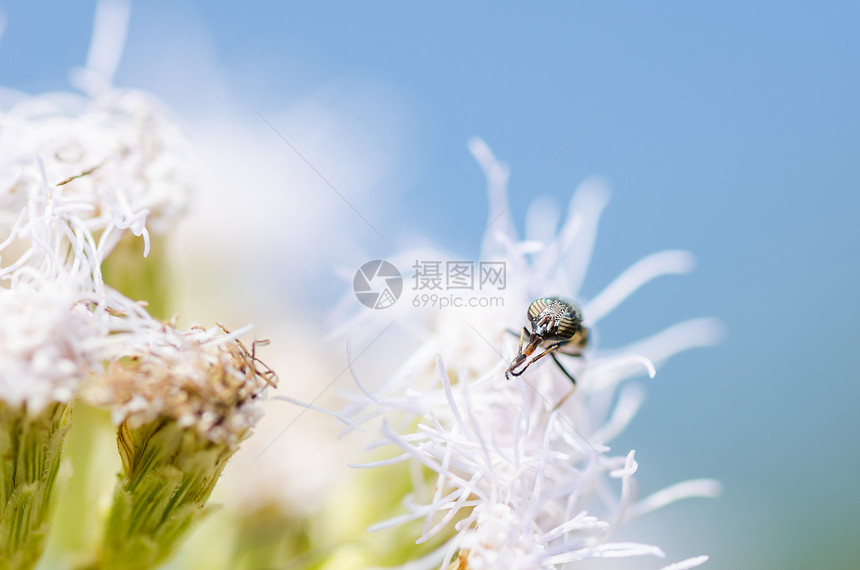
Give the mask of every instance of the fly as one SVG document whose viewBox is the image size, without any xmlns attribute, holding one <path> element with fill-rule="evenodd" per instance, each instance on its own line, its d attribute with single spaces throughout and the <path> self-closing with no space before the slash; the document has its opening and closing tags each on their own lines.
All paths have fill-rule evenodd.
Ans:
<svg viewBox="0 0 860 570">
<path fill-rule="evenodd" d="M 557 297 L 544 297 L 533 301 L 528 308 L 527 315 L 531 331 L 525 325 L 520 335 L 520 344 L 516 355 L 505 373 L 506 378 L 523 374 L 530 366 L 548 354 L 575 386 L 577 381 L 564 367 L 558 359 L 556 353 L 577 357 L 581 357 L 589 339 L 589 329 L 584 325 L 581 311 L 577 305 L 570 301 Z M 532 356 L 539 348 L 544 350 L 535 356 Z"/>
</svg>

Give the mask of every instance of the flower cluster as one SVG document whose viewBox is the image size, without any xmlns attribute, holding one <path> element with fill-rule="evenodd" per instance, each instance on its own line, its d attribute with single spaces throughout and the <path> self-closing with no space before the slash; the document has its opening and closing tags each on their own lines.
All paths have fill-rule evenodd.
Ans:
<svg viewBox="0 0 860 570">
<path fill-rule="evenodd" d="M 368 341 L 396 322 L 416 341 L 403 360 L 391 357 L 395 369 L 382 385 L 370 389 L 354 371 L 360 391 L 343 414 L 352 421 L 365 424 L 381 417 L 380 436 L 369 448 L 395 450 L 362 467 L 379 467 L 400 463 L 412 464 L 410 492 L 403 500 L 406 511 L 372 527 L 376 530 L 422 520 L 423 527 L 414 538 L 417 544 L 433 542 L 438 545 L 422 557 L 420 567 L 470 569 L 549 569 L 585 559 L 643 555 L 665 556 L 660 548 L 646 544 L 612 541 L 622 523 L 672 501 L 689 496 L 715 496 L 720 485 L 712 480 L 687 481 L 641 500 L 637 495 L 635 451 L 614 455 L 608 443 L 630 422 L 643 400 L 641 385 L 627 380 L 647 372 L 651 377 L 667 357 L 689 347 L 711 344 L 718 338 L 719 326 L 706 318 L 679 324 L 631 346 L 614 349 L 592 346 L 581 359 L 558 355 L 578 380 L 574 393 L 569 378 L 547 358 L 513 381 L 504 376 L 517 350 L 518 338 L 510 333 L 525 325 L 526 308 L 532 300 L 554 294 L 576 298 L 594 243 L 599 215 L 608 200 L 604 188 L 591 180 L 574 195 L 567 220 L 556 234 L 554 216 L 532 215 L 528 240 L 517 240 L 506 207 L 506 169 L 496 161 L 483 141 L 473 140 L 470 148 L 490 180 L 490 225 L 481 258 L 505 261 L 509 273 L 504 308 L 420 312 L 408 307 L 363 312 L 344 325 L 342 332 Z M 688 272 L 693 261 L 687 252 L 669 251 L 649 256 L 623 273 L 601 293 L 582 305 L 586 325 L 592 328 L 637 288 L 658 275 Z M 698 557 L 669 566 L 674 569 L 693 568 L 708 558 Z M 407 265 L 417 252 L 406 252 L 393 261 Z"/>
<path fill-rule="evenodd" d="M 83 96 L 59 95 L 25 98 L 0 113 L 0 246 L 0 278 L 6 283 L 0 293 L 4 321 L 3 334 L 10 341 L 3 343 L 6 388 L 0 397 L 9 402 L 45 402 L 45 398 L 68 403 L 77 391 L 77 384 L 102 360 L 124 356 L 121 345 L 135 342 L 135 337 L 160 326 L 140 305 L 104 284 L 103 268 L 116 257 L 128 256 L 126 251 L 110 256 L 125 234 L 142 242 L 144 255 L 149 254 L 150 234 L 166 233 L 183 209 L 190 175 L 182 166 L 186 145 L 177 128 L 157 111 L 157 106 L 141 93 L 110 90 L 93 99 Z M 145 265 L 143 258 L 132 254 L 137 268 Z M 54 388 L 44 387 L 49 378 Z"/>
<path fill-rule="evenodd" d="M 196 327 L 184 332 L 153 317 L 153 304 L 162 310 L 165 304 L 156 260 L 164 252 L 158 239 L 168 234 L 185 209 L 192 178 L 188 142 L 150 94 L 112 88 L 108 81 L 96 81 L 94 70 L 83 70 L 85 93 L 6 97 L 0 108 L 0 533 L 0 568 L 33 568 L 41 556 L 48 531 L 53 490 L 75 401 L 109 410 L 117 426 L 117 441 L 123 468 L 94 568 L 152 568 L 170 555 L 191 524 L 205 513 L 205 504 L 226 463 L 259 418 L 261 397 L 276 379 L 234 335 L 225 330 Z"/>
<path fill-rule="evenodd" d="M 15 407 L 24 406 L 33 413 L 38 413 L 51 403 L 69 403 L 74 398 L 82 378 L 88 374 L 97 372 L 101 365 L 99 339 L 105 335 L 107 329 L 73 290 L 60 284 L 46 284 L 40 288 L 27 283 L 13 289 L 0 291 L 0 313 L 2 320 L 0 331 L 0 393 L 4 402 Z"/>
<path fill-rule="evenodd" d="M 192 174 L 187 165 L 190 158 L 188 143 L 174 123 L 168 120 L 159 103 L 146 93 L 110 89 L 93 96 L 56 94 L 28 97 L 7 104 L 0 116 L 0 200 L 0 229 L 15 236 L 17 216 L 39 197 L 45 197 L 74 216 L 60 216 L 79 225 L 98 237 L 97 252 L 103 259 L 115 247 L 124 229 L 144 239 L 144 256 L 150 251 L 150 232 L 163 235 L 170 230 L 186 208 Z"/>
</svg>

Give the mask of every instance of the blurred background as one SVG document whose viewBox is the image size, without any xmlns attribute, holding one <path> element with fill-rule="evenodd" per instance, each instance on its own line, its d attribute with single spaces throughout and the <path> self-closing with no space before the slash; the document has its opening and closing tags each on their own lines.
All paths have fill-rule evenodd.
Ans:
<svg viewBox="0 0 860 570">
<path fill-rule="evenodd" d="M 699 260 L 694 274 L 650 283 L 600 324 L 601 340 L 610 347 L 625 344 L 687 318 L 710 315 L 724 321 L 727 337 L 717 348 L 692 350 L 673 359 L 649 384 L 648 401 L 614 449 L 636 448 L 643 495 L 684 478 L 714 477 L 726 486 L 721 499 L 684 501 L 644 518 L 627 536 L 662 546 L 673 560 L 708 552 L 710 570 L 742 568 L 850 568 L 860 559 L 859 485 L 860 354 L 858 350 L 860 217 L 860 4 L 836 1 L 813 9 L 801 3 L 571 3 L 551 5 L 369 2 L 180 2 L 134 2 L 116 85 L 150 90 L 165 101 L 199 148 L 201 188 L 172 248 L 183 293 L 178 309 L 186 321 L 255 322 L 257 335 L 278 340 L 270 361 L 288 385 L 292 374 L 344 348 L 321 340 L 340 315 L 331 312 L 360 264 L 411 245 L 434 243 L 467 259 L 477 258 L 487 207 L 483 175 L 466 148 L 468 137 L 481 136 L 510 170 L 511 211 L 521 231 L 527 205 L 536 199 L 555 202 L 564 213 L 571 193 L 586 176 L 601 175 L 613 189 L 581 298 L 590 299 L 631 263 L 659 249 L 689 249 Z M 85 64 L 96 2 L 3 2 L 0 85 L 32 93 L 69 89 L 69 70 Z M 271 419 L 275 432 L 297 421 L 278 441 L 285 446 L 306 419 L 284 405 Z M 340 371 L 320 364 L 326 379 Z M 321 387 L 295 395 L 312 399 Z"/>
</svg>

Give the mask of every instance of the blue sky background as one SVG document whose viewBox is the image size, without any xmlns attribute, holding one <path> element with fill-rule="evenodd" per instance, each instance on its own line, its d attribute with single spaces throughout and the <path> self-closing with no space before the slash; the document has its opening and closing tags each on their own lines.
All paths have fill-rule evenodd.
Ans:
<svg viewBox="0 0 860 570">
<path fill-rule="evenodd" d="M 227 105 L 263 135 L 272 134 L 255 113 L 276 117 L 282 107 L 309 100 L 337 107 L 355 141 L 390 157 L 370 196 L 351 196 L 348 167 L 332 180 L 396 246 L 420 235 L 466 256 L 477 256 L 476 235 L 485 227 L 484 179 L 465 147 L 469 136 L 480 135 L 511 169 L 510 194 L 529 188 L 511 209 L 521 225 L 526 205 L 538 196 L 553 197 L 564 210 L 572 190 L 589 174 L 605 176 L 613 190 L 583 294 L 589 298 L 635 260 L 660 249 L 689 248 L 700 262 L 692 276 L 663 278 L 647 286 L 600 326 L 607 345 L 622 344 L 689 317 L 716 316 L 729 331 L 722 346 L 679 355 L 650 383 L 648 402 L 617 447 L 637 449 L 643 491 L 685 478 L 716 477 L 726 485 L 722 499 L 674 505 L 646 520 L 638 537 L 661 525 L 679 525 L 673 557 L 710 553 L 708 568 L 847 568 L 860 557 L 860 488 L 857 484 L 860 386 L 858 267 L 860 256 L 860 5 L 846 1 L 812 6 L 796 2 L 517 3 L 283 2 L 230 3 L 177 1 L 133 4 L 128 40 L 117 84 L 153 90 L 182 115 L 215 122 L 217 105 Z M 95 2 L 56 3 L 40 1 L 2 4 L 6 27 L 0 46 L 0 84 L 31 92 L 68 88 L 68 71 L 86 60 Z M 302 304 L 322 308 L 342 290 L 325 280 L 306 288 L 295 284 L 293 272 L 273 270 L 266 278 L 270 289 L 304 296 Z M 391 254 L 391 248 L 359 222 L 357 235 L 338 236 L 338 225 L 326 230 L 332 239 L 362 243 L 367 259 Z M 290 200 L 298 209 L 322 195 L 295 190 Z M 552 160 L 593 120 L 591 127 L 547 169 Z M 353 215 L 335 198 L 330 207 L 345 218 Z"/>
</svg>

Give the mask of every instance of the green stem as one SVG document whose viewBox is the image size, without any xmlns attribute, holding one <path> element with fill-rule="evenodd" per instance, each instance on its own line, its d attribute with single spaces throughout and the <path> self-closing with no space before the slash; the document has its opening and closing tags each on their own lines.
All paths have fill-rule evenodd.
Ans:
<svg viewBox="0 0 860 570">
<path fill-rule="evenodd" d="M 145 570 L 153 568 L 171 556 L 191 526 L 208 513 L 205 504 L 235 447 L 211 442 L 193 429 L 181 428 L 173 420 L 161 420 L 133 429 L 125 423 L 120 426 L 117 436 L 118 447 L 123 463 L 123 474 L 116 488 L 98 568 L 102 570 Z"/>
<path fill-rule="evenodd" d="M 126 232 L 114 249 L 104 261 L 101 270 L 105 283 L 116 289 L 132 300 L 146 301 L 148 313 L 157 318 L 164 319 L 168 317 L 170 298 L 169 300 L 167 241 L 156 236 L 151 236 L 151 247 L 148 257 L 143 257 L 144 243 L 142 238 Z"/>
<path fill-rule="evenodd" d="M 11 407 L 4 402 L 0 402 L 0 570 L 24 570 L 34 568 L 42 554 L 50 525 L 52 494 L 60 464 L 65 436 L 70 428 L 72 404 L 51 403 L 37 414 L 29 414 L 25 405 Z"/>
</svg>

